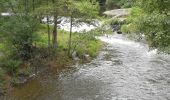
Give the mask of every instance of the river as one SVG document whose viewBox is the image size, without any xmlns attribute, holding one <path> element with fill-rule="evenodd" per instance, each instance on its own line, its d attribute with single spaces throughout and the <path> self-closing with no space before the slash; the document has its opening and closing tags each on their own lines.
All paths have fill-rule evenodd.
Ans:
<svg viewBox="0 0 170 100">
<path fill-rule="evenodd" d="M 147 45 L 129 40 L 120 34 L 114 34 L 116 35 L 98 37 L 99 39 L 107 43 L 105 47 L 101 50 L 98 56 L 93 60 L 90 63 L 72 66 L 64 69 L 62 71 L 48 70 L 44 73 L 33 79 L 29 82 L 23 86 L 17 87 L 8 94 L 6 100 L 170 100 L 170 56 L 163 54 L 157 54 L 157 50 L 155 50 L 148 52 L 148 48 Z"/>
</svg>

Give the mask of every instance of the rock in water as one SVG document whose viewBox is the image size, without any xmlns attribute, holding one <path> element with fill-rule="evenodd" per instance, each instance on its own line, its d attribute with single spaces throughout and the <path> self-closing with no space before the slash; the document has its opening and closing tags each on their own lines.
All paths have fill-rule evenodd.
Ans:
<svg viewBox="0 0 170 100">
<path fill-rule="evenodd" d="M 0 90 L 0 97 L 4 96 L 4 92 Z"/>
<path fill-rule="evenodd" d="M 117 34 L 122 34 L 122 32 L 121 31 L 117 31 Z"/>
<path fill-rule="evenodd" d="M 84 60 L 86 61 L 90 61 L 90 56 L 88 54 L 84 54 Z"/>
<path fill-rule="evenodd" d="M 79 57 L 78 57 L 76 52 L 74 51 L 72 54 L 72 59 L 78 61 L 76 60 L 80 60 Z"/>
</svg>

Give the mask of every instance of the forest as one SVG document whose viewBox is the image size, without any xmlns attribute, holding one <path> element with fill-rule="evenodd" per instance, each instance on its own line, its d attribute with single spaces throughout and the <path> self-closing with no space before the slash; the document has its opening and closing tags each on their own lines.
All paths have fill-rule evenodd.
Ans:
<svg viewBox="0 0 170 100">
<path fill-rule="evenodd" d="M 120 34 L 127 37 L 132 41 L 139 42 L 147 45 L 150 51 L 156 49 L 158 54 L 166 55 L 170 55 L 170 0 L 0 0 L 0 99 L 8 94 L 11 88 L 15 88 L 21 86 L 34 78 L 39 76 L 47 70 L 51 69 L 56 71 L 65 69 L 68 66 L 73 66 L 77 64 L 86 64 L 91 62 L 99 56 L 101 51 L 106 47 L 107 43 L 106 43 L 97 38 L 103 36 L 109 37 L 115 34 Z M 103 12 L 117 10 L 118 9 L 126 9 L 127 16 L 109 16 Z M 73 98 L 74 99 L 55 99 L 58 100 L 78 100 Z M 103 59 L 109 59 L 110 55 L 115 54 L 112 53 Z M 20 98 L 15 100 L 28 100 L 26 99 Z M 79 100 L 92 100 L 88 98 Z M 40 100 L 38 99 L 27 99 L 30 100 Z M 107 100 L 106 98 L 100 100 Z M 152 100 L 151 98 L 146 100 Z M 50 100 L 54 99 L 46 99 Z"/>
</svg>

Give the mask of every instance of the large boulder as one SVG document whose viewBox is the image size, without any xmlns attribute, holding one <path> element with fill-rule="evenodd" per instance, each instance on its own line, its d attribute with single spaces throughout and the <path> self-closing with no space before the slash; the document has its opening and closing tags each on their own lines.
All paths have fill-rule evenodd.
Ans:
<svg viewBox="0 0 170 100">
<path fill-rule="evenodd" d="M 108 16 L 115 17 L 124 17 L 130 15 L 130 10 L 128 9 L 113 9 L 115 10 L 106 11 L 102 14 L 104 14 Z"/>
</svg>

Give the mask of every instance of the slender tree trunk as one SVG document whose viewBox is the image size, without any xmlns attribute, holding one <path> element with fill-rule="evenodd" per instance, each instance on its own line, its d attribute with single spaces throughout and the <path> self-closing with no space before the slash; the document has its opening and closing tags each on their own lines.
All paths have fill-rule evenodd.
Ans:
<svg viewBox="0 0 170 100">
<path fill-rule="evenodd" d="M 50 50 L 51 44 L 50 46 L 51 42 L 50 44 L 51 38 L 50 30 L 49 21 L 49 17 L 51 16 L 47 15 L 47 26 L 48 38 L 48 47 L 50 52 Z M 48 0 L 47 0 L 46 4 L 47 2 L 47 7 L 49 4 Z"/>
<path fill-rule="evenodd" d="M 32 2 L 33 12 L 35 9 L 35 0 L 32 0 Z"/>
<path fill-rule="evenodd" d="M 28 15 L 28 0 L 24 0 L 25 12 L 26 15 Z"/>
<path fill-rule="evenodd" d="M 50 31 L 49 20 L 49 16 L 47 14 L 47 25 L 48 37 L 48 47 L 50 50 L 50 44 L 51 38 Z"/>
<path fill-rule="evenodd" d="M 53 35 L 53 48 L 56 49 L 57 47 L 57 16 L 54 16 L 54 22 Z"/>
<path fill-rule="evenodd" d="M 70 20 L 70 32 L 69 39 L 69 43 L 68 56 L 72 55 L 70 54 L 71 52 L 72 39 L 72 29 L 73 19 L 71 15 Z"/>
<path fill-rule="evenodd" d="M 56 11 L 54 14 L 54 22 L 53 35 L 53 41 L 52 39 L 53 44 L 53 48 L 56 49 L 57 47 L 57 20 L 58 16 Z M 54 5 L 53 4 L 54 8 L 55 8 L 55 0 L 52 0 L 52 2 Z M 55 9 L 54 9 L 54 10 L 55 10 Z"/>
</svg>

